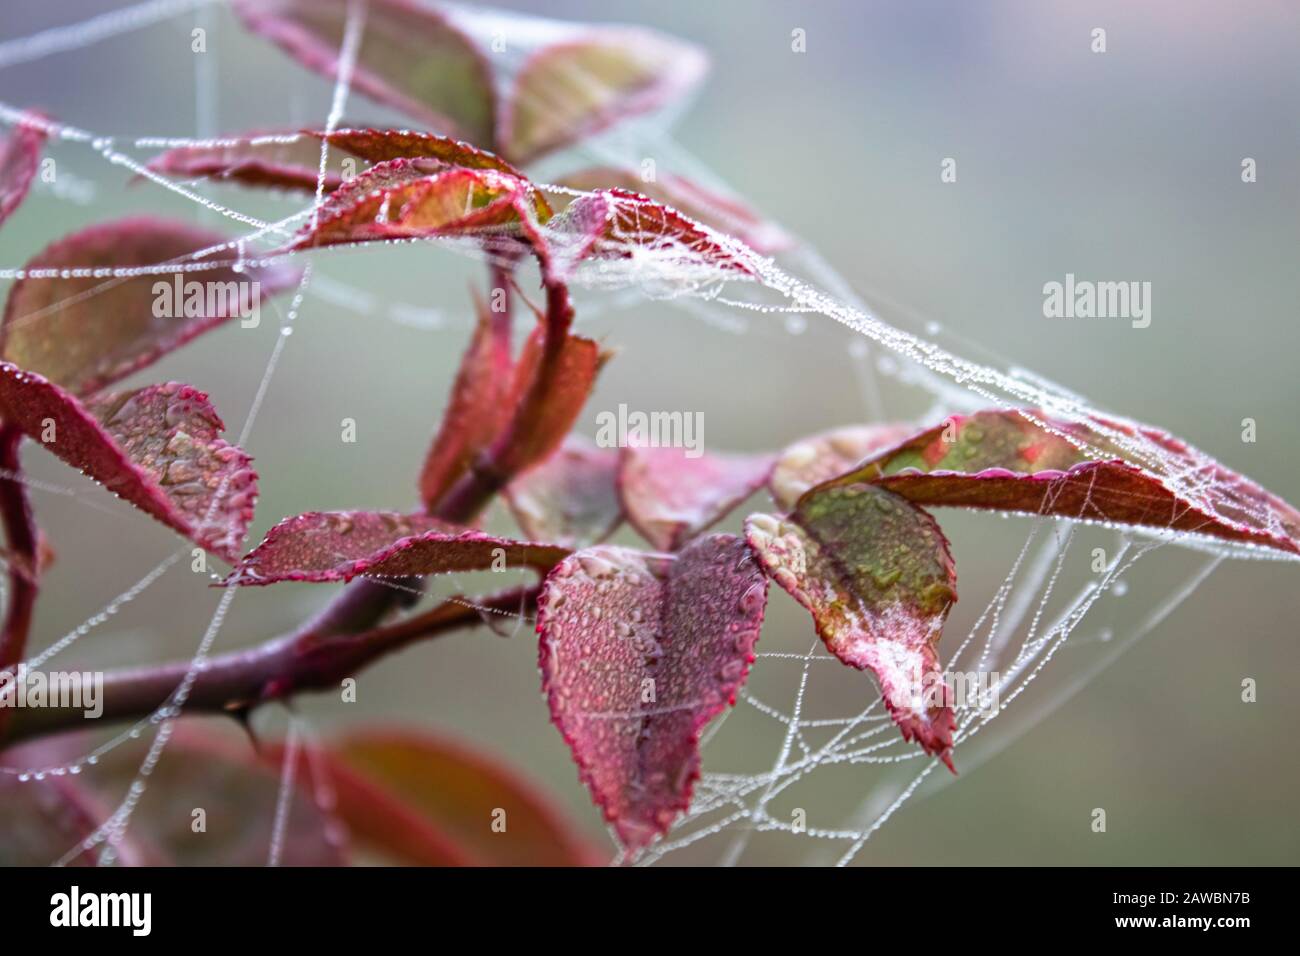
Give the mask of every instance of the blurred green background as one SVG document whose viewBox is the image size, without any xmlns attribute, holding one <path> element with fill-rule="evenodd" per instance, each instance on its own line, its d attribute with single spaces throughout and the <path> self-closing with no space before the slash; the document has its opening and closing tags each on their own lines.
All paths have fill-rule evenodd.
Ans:
<svg viewBox="0 0 1300 956">
<path fill-rule="evenodd" d="M 1112 410 L 1165 427 L 1292 501 L 1300 500 L 1296 371 L 1300 189 L 1299 8 L 1286 2 L 1061 3 L 659 2 L 553 2 L 498 5 L 563 18 L 644 23 L 693 40 L 710 50 L 714 70 L 672 138 L 765 214 L 806 239 L 884 316 L 915 332 L 940 322 L 939 340 L 962 355 L 1031 369 Z M 858 863 L 1292 864 L 1300 862 L 1297 610 L 1296 565 L 1240 561 L 1223 566 L 1167 620 L 1072 698 L 958 781 L 902 809 L 859 854 Z M 367 316 L 309 296 L 248 443 L 262 478 L 254 541 L 280 517 L 311 509 L 410 507 L 416 473 L 469 327 L 467 283 L 483 281 L 479 266 L 441 249 L 414 247 L 319 257 L 319 274 L 373 292 L 380 305 Z M 619 303 L 583 296 L 600 310 L 583 327 L 618 349 L 582 422 L 589 435 L 600 408 L 702 410 L 709 447 L 758 450 L 867 415 L 848 330 L 816 317 L 799 333 L 775 317 L 746 317 L 739 335 L 666 302 Z M 0 99 L 121 140 L 322 122 L 331 86 L 253 37 L 220 7 L 0 72 Z M 479 744 L 529 772 L 599 840 L 602 829 L 539 695 L 535 648 L 527 632 L 506 641 L 483 629 L 413 649 L 362 674 L 358 704 L 317 697 L 300 702 L 319 730 L 374 717 L 419 722 Z M 35 478 L 77 488 L 106 508 L 38 491 L 35 507 L 59 557 L 45 585 L 34 635 L 42 647 L 97 611 L 178 545 L 168 531 L 111 500 L 38 449 L 25 456 Z M 64 184 L 93 186 L 60 198 L 42 185 L 0 233 L 0 263 L 12 269 L 66 231 L 129 212 L 153 211 L 221 225 L 216 217 L 107 165 L 83 145 L 52 146 Z M 200 639 L 220 595 L 180 567 L 67 653 L 62 666 L 110 666 L 189 655 Z M 208 391 L 234 432 L 244 419 L 278 329 L 273 313 L 256 331 L 224 327 L 136 379 L 181 379 Z M 1029 522 L 943 514 L 958 562 L 962 597 L 949 634 L 969 626 L 1009 569 Z M 1154 321 L 1141 331 L 1122 321 L 1050 321 L 1042 316 L 1042 285 L 1069 272 L 1085 278 L 1151 281 Z M 239 594 L 216 645 L 226 651 L 292 626 L 329 597 L 332 588 L 287 586 Z M 1109 626 L 1119 639 L 1203 559 L 1165 550 L 1146 558 L 1128 593 L 1094 612 L 1080 638 Z M 741 713 L 706 752 L 705 769 L 759 769 L 773 761 L 782 740 L 777 725 Z M 840 826 L 880 774 L 861 767 L 821 771 L 799 796 L 813 826 Z M 6 4 L 0 42 L 112 9 L 115 3 Z M 775 591 L 761 648 L 804 652 L 812 635 L 806 616 Z M 814 686 L 815 713 L 846 716 L 873 692 L 861 676 L 843 673 Z M 742 862 L 820 862 L 817 841 L 762 834 Z M 295 201 L 211 186 L 214 199 L 265 219 L 289 214 Z M 750 686 L 764 700 L 788 707 L 793 673 L 770 659 L 757 665 Z M 206 25 L 216 98 L 196 111 L 196 65 L 189 30 Z M 1045 705 L 1085 668 L 1086 644 L 1055 659 L 1039 696 Z M 886 414 L 913 418 L 929 406 L 924 394 L 883 378 Z M 345 113 L 349 122 L 402 125 L 401 119 L 354 94 Z M 437 311 L 433 329 L 392 319 L 392 302 Z M 715 862 L 724 844 L 708 840 L 670 862 Z M 1092 808 L 1107 808 L 1109 833 L 1090 832 Z M 958 183 L 940 184 L 942 158 L 957 159 Z M 1259 702 L 1241 703 L 1242 678 L 1259 680 Z M 358 443 L 339 441 L 341 418 L 357 420 Z M 1108 53 L 1089 51 L 1092 28 L 1107 29 Z M 1242 184 L 1240 162 L 1255 158 L 1259 182 Z M 1241 442 L 1244 417 L 1258 422 L 1258 442 Z M 792 29 L 806 30 L 807 53 L 791 52 Z M 274 734 L 284 716 L 266 712 L 258 722 Z"/>
</svg>

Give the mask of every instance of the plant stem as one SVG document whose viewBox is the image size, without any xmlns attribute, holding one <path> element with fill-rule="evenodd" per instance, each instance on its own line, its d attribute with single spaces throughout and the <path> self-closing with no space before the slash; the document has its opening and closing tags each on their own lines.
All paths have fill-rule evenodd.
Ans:
<svg viewBox="0 0 1300 956">
<path fill-rule="evenodd" d="M 454 599 L 399 622 L 344 636 L 306 631 L 282 635 L 254 647 L 213 658 L 200 670 L 185 705 L 186 712 L 242 714 L 261 704 L 286 698 L 301 692 L 338 690 L 343 679 L 353 676 L 385 656 L 418 641 L 482 623 L 494 612 L 513 614 L 534 609 L 539 588 L 531 586 L 506 591 L 470 604 Z M 113 671 L 104 674 L 101 723 L 145 718 L 167 702 L 191 666 L 187 660 Z M 87 726 L 83 708 L 49 707 L 17 710 L 5 744 L 43 735 Z"/>
</svg>

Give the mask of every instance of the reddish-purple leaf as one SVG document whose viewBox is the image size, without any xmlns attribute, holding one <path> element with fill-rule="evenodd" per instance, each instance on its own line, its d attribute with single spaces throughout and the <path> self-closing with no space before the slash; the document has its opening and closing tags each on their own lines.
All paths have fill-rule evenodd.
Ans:
<svg viewBox="0 0 1300 956">
<path fill-rule="evenodd" d="M 310 773 L 313 764 L 327 774 L 337 799 L 337 811 L 355 839 L 402 863 L 427 866 L 498 865 L 511 866 L 578 866 L 595 864 L 596 854 L 531 782 L 480 751 L 427 732 L 397 727 L 373 727 L 349 733 L 315 754 L 300 753 L 299 774 Z M 507 840 L 484 823 L 503 812 L 508 823 Z M 283 758 L 283 746 L 272 745 L 263 749 L 269 765 L 278 765 Z"/>
<path fill-rule="evenodd" d="M 627 118 L 651 112 L 687 94 L 705 75 L 708 65 L 707 57 L 698 47 L 650 30 L 619 26 L 575 28 L 572 36 L 537 49 L 521 67 L 502 112 L 499 139 L 503 153 L 521 165 L 553 150 L 575 143 Z"/>
<path fill-rule="evenodd" d="M 712 192 L 685 178 L 661 172 L 648 181 L 637 172 L 627 168 L 599 167 L 586 169 L 562 178 L 558 185 L 586 192 L 615 189 L 628 193 L 639 193 L 661 204 L 678 210 L 687 216 L 726 234 L 735 236 L 760 253 L 768 255 L 790 248 L 793 240 L 777 226 L 764 220 L 739 201 Z"/>
<path fill-rule="evenodd" d="M 530 566 L 545 571 L 570 554 L 568 549 L 552 545 L 501 538 L 449 525 L 426 515 L 368 511 L 310 512 L 283 520 L 238 564 L 229 581 L 242 585 L 262 585 L 285 581 L 333 582 L 350 580 L 358 576 L 413 576 L 488 569 L 503 562 L 507 567 Z"/>
<path fill-rule="evenodd" d="M 842 427 L 802 439 L 783 450 L 774 464 L 768 484 L 772 496 L 782 509 L 791 510 L 800 496 L 811 487 L 846 473 L 869 455 L 897 444 L 915 433 L 914 427 L 898 424 L 882 424 Z"/>
<path fill-rule="evenodd" d="M 515 413 L 507 428 L 498 439 L 496 465 L 504 475 L 515 475 L 545 460 L 558 449 L 572 428 L 594 385 L 597 376 L 608 356 L 594 340 L 564 333 L 557 347 L 548 342 L 546 329 L 539 324 L 526 341 L 518 359 L 508 403 Z"/>
<path fill-rule="evenodd" d="M 0 140 L 0 224 L 7 220 L 26 196 L 39 166 L 40 154 L 46 136 L 42 127 L 20 123 Z"/>
<path fill-rule="evenodd" d="M 428 451 L 419 482 L 421 498 L 430 509 L 474 463 L 480 453 L 491 444 L 507 421 L 511 410 L 508 402 L 514 365 L 510 352 L 510 327 L 508 315 L 489 311 L 485 303 L 476 295 L 477 324 L 473 337 L 464 355 L 439 429 Z"/>
<path fill-rule="evenodd" d="M 988 411 L 969 416 L 955 416 L 868 461 L 834 483 L 871 481 L 919 504 L 995 509 L 1195 533 L 1300 554 L 1300 511 L 1188 445 L 1155 429 L 1095 418 L 1088 424 L 1055 421 L 1028 409 L 1035 422 L 1014 411 Z"/>
<path fill-rule="evenodd" d="M 560 449 L 543 462 L 527 471 L 509 485 L 504 492 L 514 517 L 529 539 L 550 541 L 569 547 L 585 546 L 607 538 L 622 521 L 623 513 L 617 485 L 620 455 L 616 450 L 599 448 L 589 440 L 575 434 L 566 438 Z"/>
<path fill-rule="evenodd" d="M 712 235 L 700 225 L 677 211 L 642 195 L 617 188 L 581 195 L 552 220 L 551 240 L 560 273 L 564 275 L 585 259 L 627 259 L 639 256 L 645 269 L 653 272 L 655 257 L 661 257 L 677 272 L 754 274 L 752 268 L 724 237 Z"/>
<path fill-rule="evenodd" d="M 549 575 L 539 601 L 540 667 L 553 719 L 571 749 L 581 777 L 626 847 L 636 850 L 668 830 L 676 816 L 687 808 L 700 765 L 699 740 L 702 727 L 732 704 L 752 662 L 766 603 L 766 578 L 743 541 L 733 535 L 714 535 L 695 541 L 677 556 L 649 554 L 622 548 L 598 547 L 572 554 Z"/>
<path fill-rule="evenodd" d="M 492 237 L 513 232 L 510 227 L 517 226 L 526 186 L 518 179 L 491 169 L 475 170 L 447 166 L 437 159 L 394 159 L 379 164 L 349 180 L 325 201 L 316 222 L 302 228 L 291 249 L 391 239 L 429 237 Z"/>
<path fill-rule="evenodd" d="M 0 361 L 0 415 L 65 461 L 114 493 L 201 546 L 234 563 L 251 519 L 258 490 L 249 455 L 218 437 L 225 427 L 204 393 L 186 385 L 170 383 L 99 395 L 82 403 L 44 378 Z"/>
<path fill-rule="evenodd" d="M 233 181 L 241 185 L 315 193 L 318 182 L 321 147 L 319 139 L 302 131 L 287 130 L 276 132 L 249 133 L 219 141 L 220 145 L 183 146 L 166 151 L 147 164 L 150 170 L 183 179 L 209 178 Z M 332 150 L 327 156 L 327 167 L 323 187 L 326 193 L 333 192 L 346 180 L 341 161 L 346 157 Z"/>
<path fill-rule="evenodd" d="M 628 520 L 652 545 L 661 550 L 676 551 L 692 538 L 719 520 L 764 485 L 772 468 L 773 456 L 764 454 L 697 453 L 693 458 L 688 449 L 673 447 L 638 447 L 630 445 L 623 449 L 619 477 L 619 491 Z"/>
<path fill-rule="evenodd" d="M 183 223 L 140 216 L 97 225 L 66 236 L 41 252 L 26 266 L 27 271 L 54 270 L 53 278 L 29 275 L 16 283 L 9 296 L 1 330 L 3 359 L 42 376 L 76 394 L 85 395 L 146 366 L 205 331 L 238 316 L 260 316 L 261 300 L 294 284 L 300 275 L 296 268 L 276 266 L 236 272 L 228 266 L 185 272 L 114 277 L 107 270 L 186 262 L 197 251 L 225 243 L 223 235 Z M 100 276 L 63 278 L 58 272 L 70 270 L 101 270 Z M 215 258 L 228 260 L 228 251 Z"/>
<path fill-rule="evenodd" d="M 402 111 L 432 129 L 489 147 L 493 145 L 497 110 L 493 79 L 484 54 L 445 11 L 431 4 L 404 0 L 367 0 L 364 30 L 352 79 L 353 88 L 379 102 Z M 346 0 L 234 0 L 234 10 L 249 29 L 270 40 L 309 69 L 335 79 L 350 5 Z"/>
<path fill-rule="evenodd" d="M 831 652 L 844 663 L 875 673 L 886 706 L 908 740 L 916 739 L 927 752 L 939 756 L 951 767 L 949 754 L 955 722 L 949 691 L 939 669 L 937 646 L 950 605 L 956 600 L 956 575 L 947 542 L 933 518 L 906 500 L 873 485 L 855 484 L 815 489 L 803 496 L 787 519 L 757 513 L 746 520 L 746 538 L 771 577 L 812 614 L 817 631 Z"/>
</svg>

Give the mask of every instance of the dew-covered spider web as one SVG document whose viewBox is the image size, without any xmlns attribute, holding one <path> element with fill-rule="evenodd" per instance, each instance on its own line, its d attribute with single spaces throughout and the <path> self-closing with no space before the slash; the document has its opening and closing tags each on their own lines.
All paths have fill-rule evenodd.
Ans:
<svg viewBox="0 0 1300 956">
<path fill-rule="evenodd" d="M 733 708 L 706 729 L 702 769 L 691 807 L 667 835 L 630 860 L 611 850 L 614 862 L 746 862 L 759 841 L 790 840 L 782 859 L 815 863 L 864 863 L 868 841 L 896 814 L 957 782 L 938 761 L 902 739 L 866 675 L 844 668 L 813 635 L 810 621 L 791 611 L 768 621 L 750 680 Z M 967 585 L 939 649 L 946 671 L 985 678 L 977 693 L 958 701 L 953 757 L 964 777 L 1038 723 L 1140 638 L 1158 628 L 1226 560 L 1289 559 L 1276 551 L 1175 530 L 1136 530 L 1089 519 L 1086 507 L 1076 520 L 1024 516 L 1006 519 L 1024 532 L 1019 548 L 984 556 L 994 586 L 978 594 Z M 572 281 L 579 327 L 650 300 L 699 318 L 698 335 L 742 340 L 753 334 L 798 335 L 812 322 L 836 322 L 855 333 L 848 351 L 864 422 L 889 421 L 893 392 L 925 397 L 926 410 L 913 423 L 928 426 L 951 414 L 992 407 L 1040 409 L 1044 420 L 1099 425 L 1089 401 L 940 326 L 903 314 L 891 324 L 801 238 L 774 256 L 761 255 L 730 233 L 701 225 L 711 244 L 683 243 L 629 215 L 600 244 L 602 256 L 573 263 Z M 164 148 L 218 145 L 220 77 L 240 67 L 216 50 L 196 64 L 194 128 L 132 135 L 44 120 L 53 156 L 91 156 L 101 175 L 35 193 L 29 202 L 95 205 L 98 194 L 135 177 L 138 202 L 163 191 L 191 203 L 228 227 L 231 239 L 180 261 L 127 269 L 70 270 L 63 275 L 103 280 L 89 296 L 128 276 L 266 266 L 290 260 L 305 266 L 300 283 L 283 304 L 272 301 L 280 325 L 236 443 L 247 444 L 286 350 L 311 329 L 313 304 L 345 311 L 362 323 L 388 320 L 426 331 L 439 348 L 457 348 L 466 325 L 449 325 L 430 304 L 405 301 L 347 278 L 335 267 L 357 251 L 347 244 L 305 253 L 276 252 L 319 215 L 331 146 L 322 140 L 315 198 L 281 197 L 285 214 L 271 219 L 245 212 L 248 195 L 222 182 L 175 180 L 146 166 Z M 206 624 L 194 628 L 190 670 L 163 707 L 80 757 L 50 765 L 2 768 L 21 781 L 93 772 L 101 756 L 134 739 L 149 742 L 134 781 L 94 833 L 55 863 L 97 850 L 100 863 L 111 865 L 202 668 L 218 648 L 237 589 L 226 588 Z M 29 36 L 0 40 L 0 72 L 55 58 L 71 74 L 107 39 L 129 37 L 144 47 L 158 32 L 199 23 L 234 30 L 216 0 L 153 0 Z M 681 106 L 624 123 L 528 170 L 541 190 L 559 205 L 582 193 L 553 184 L 567 168 L 600 165 L 635 168 L 645 155 L 723 196 L 729 194 L 727 181 L 673 140 L 668 129 Z M 1283 534 L 1273 515 L 1215 471 L 1138 431 L 1101 428 L 1100 435 L 1186 500 Z M 352 0 L 331 97 L 305 118 L 285 109 L 282 125 L 333 130 L 366 109 L 352 94 L 353 71 L 366 26 L 367 2 Z M 512 37 L 494 65 L 508 79 L 536 46 L 567 28 L 480 8 L 457 9 L 465 30 L 486 37 L 507 29 Z M 188 546 L 169 554 L 78 627 L 30 654 L 28 666 L 40 667 L 107 622 L 188 558 Z M 423 254 L 509 265 L 504 246 L 490 229 L 478 238 L 399 240 L 387 244 L 430 246 Z M 284 792 L 294 787 L 298 752 L 319 746 L 310 720 L 291 717 L 282 776 Z M 24 477 L 34 495 L 67 507 L 103 508 L 98 497 L 74 488 Z M 534 624 L 529 616 L 484 608 L 498 629 L 526 642 Z M 592 81 L 576 72 L 530 95 L 563 98 Z M 289 802 L 278 803 L 266 861 L 279 862 Z M 24 103 L 0 102 L 0 124 L 32 123 Z M 563 259 L 576 240 L 566 231 L 537 226 Z M 309 759 L 312 792 L 328 816 L 333 796 Z M 953 520 L 959 563 L 962 532 L 996 518 L 988 514 Z M 0 279 L 9 284 L 27 275 L 20 261 L 0 262 Z M 450 594 L 474 594 L 452 577 L 436 586 Z M 1177 572 L 1143 576 L 1148 566 L 1167 559 Z M 1087 452 L 1075 433 L 1057 432 Z"/>
</svg>

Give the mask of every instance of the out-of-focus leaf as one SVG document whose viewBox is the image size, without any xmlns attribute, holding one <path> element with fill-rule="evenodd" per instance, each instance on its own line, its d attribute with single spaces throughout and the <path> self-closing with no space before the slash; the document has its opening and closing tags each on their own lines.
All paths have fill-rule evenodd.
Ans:
<svg viewBox="0 0 1300 956">
<path fill-rule="evenodd" d="M 91 834 L 108 816 L 111 810 L 76 777 L 47 776 L 39 780 L 30 778 L 20 782 L 16 774 L 5 773 L 0 775 L 0 867 L 46 867 L 56 862 Z M 119 844 L 119 859 L 128 866 L 154 862 L 142 850 L 133 834 Z M 97 850 L 82 851 L 68 862 L 74 866 L 96 866 Z"/>
<path fill-rule="evenodd" d="M 343 582 L 358 576 L 414 576 L 505 567 L 528 566 L 547 570 L 570 553 L 566 547 L 501 538 L 452 526 L 426 515 L 376 511 L 348 511 L 340 512 L 310 512 L 280 521 L 238 565 L 229 580 L 239 585 L 264 585 L 282 581 Z"/>
<path fill-rule="evenodd" d="M 675 557 L 604 546 L 575 553 L 551 571 L 539 600 L 540 665 L 553 720 L 569 745 L 583 781 L 627 848 L 638 849 L 666 830 L 687 806 L 700 766 L 699 737 L 703 726 L 732 704 L 752 662 L 766 603 L 766 578 L 743 541 L 732 535 L 714 535 L 695 541 Z"/>
<path fill-rule="evenodd" d="M 184 723 L 155 766 L 132 815 L 130 827 L 113 848 L 118 865 L 262 866 L 268 862 L 282 782 L 278 769 L 267 769 L 235 727 L 197 726 Z M 106 822 L 137 776 L 144 754 L 141 747 L 128 744 L 111 749 L 75 776 L 48 774 L 19 783 L 11 773 L 0 776 L 0 865 L 51 865 Z M 282 865 L 338 865 L 344 863 L 345 832 L 315 797 L 313 773 L 304 768 L 290 791 L 279 858 Z M 81 732 L 42 738 L 5 751 L 4 764 L 14 770 L 36 770 L 69 763 L 90 751 L 96 742 Z M 72 859 L 74 865 L 95 865 L 106 842 Z"/>
<path fill-rule="evenodd" d="M 300 774 L 313 762 L 324 767 L 337 798 L 338 815 L 345 821 L 355 842 L 364 843 L 403 863 L 428 866 L 481 865 L 530 866 L 570 866 L 595 864 L 597 856 L 532 784 L 483 753 L 425 731 L 395 727 L 374 727 L 352 732 L 309 757 L 303 753 Z M 279 761 L 283 747 L 268 747 L 268 759 Z"/>
<path fill-rule="evenodd" d="M 746 522 L 746 537 L 769 575 L 811 613 L 818 632 L 830 651 L 844 663 L 875 673 L 887 708 L 908 740 L 916 739 L 927 752 L 941 757 L 951 767 L 949 753 L 955 724 L 950 694 L 939 668 L 937 645 L 951 604 L 956 600 L 956 574 L 946 540 L 933 518 L 904 499 L 874 485 L 854 484 L 815 489 L 802 497 L 794 511 L 785 519 L 763 514 L 751 515 Z"/>
<path fill-rule="evenodd" d="M 367 0 L 364 31 L 352 79 L 353 88 L 377 101 L 405 113 L 429 128 L 488 147 L 493 146 L 497 111 L 493 76 L 482 52 L 443 11 L 431 4 L 402 0 Z M 247 28 L 275 43 L 304 66 L 329 78 L 336 78 L 349 7 L 347 0 L 234 0 L 234 9 Z"/>
<path fill-rule="evenodd" d="M 762 486 L 771 471 L 774 456 L 762 454 L 701 453 L 691 458 L 688 449 L 675 447 L 640 447 L 629 445 L 623 449 L 619 477 L 619 490 L 625 512 L 631 524 L 658 550 L 676 551 L 696 535 L 718 521 Z"/>
<path fill-rule="evenodd" d="M 260 315 L 260 300 L 281 291 L 298 281 L 299 270 L 280 265 L 236 272 L 228 266 L 185 272 L 113 277 L 108 270 L 185 262 L 194 252 L 225 243 L 222 235 L 184 223 L 139 216 L 93 226 L 56 241 L 28 263 L 25 270 L 56 270 L 53 277 L 28 276 L 18 281 L 9 294 L 0 331 L 3 359 L 35 373 L 76 394 L 85 395 L 150 364 L 200 334 L 236 316 Z M 75 269 L 103 270 L 100 276 L 62 278 L 57 272 Z"/>
<path fill-rule="evenodd" d="M 450 168 L 437 159 L 395 159 L 378 164 L 347 182 L 326 199 L 315 222 L 303 227 L 291 248 L 296 249 L 379 240 L 443 236 L 487 238 L 511 231 L 519 223 L 521 196 L 527 191 L 519 179 L 493 170 Z"/>
<path fill-rule="evenodd" d="M 898 424 L 841 427 L 803 439 L 789 446 L 778 456 L 769 479 L 769 490 L 777 503 L 784 511 L 793 508 L 798 498 L 811 487 L 846 473 L 870 454 L 900 443 L 915 433 L 914 427 Z"/>
<path fill-rule="evenodd" d="M 586 192 L 610 189 L 617 189 L 627 193 L 639 193 L 663 205 L 677 209 L 682 213 L 721 232 L 738 237 L 757 252 L 768 255 L 790 248 L 794 241 L 777 226 L 764 220 L 739 201 L 714 193 L 683 177 L 661 172 L 648 180 L 629 168 L 597 167 L 585 169 L 562 178 L 557 185 Z"/>
<path fill-rule="evenodd" d="M 200 545 L 234 564 L 252 516 L 258 488 L 250 457 L 218 436 L 225 427 L 203 392 L 175 382 L 94 396 L 83 404 L 45 378 L 0 361 L 0 416 L 104 487 Z"/>
<path fill-rule="evenodd" d="M 614 531 L 624 517 L 618 492 L 619 452 L 600 448 L 590 441 L 575 434 L 566 438 L 560 449 L 543 462 L 527 471 L 509 485 L 504 492 L 514 517 L 529 539 L 550 541 L 569 547 L 580 547 L 602 540 Z"/>
<path fill-rule="evenodd" d="M 1091 424 L 1055 421 L 1032 409 L 1021 413 L 1001 410 L 953 417 L 866 462 L 833 483 L 873 482 L 921 505 L 996 509 L 1193 533 L 1300 554 L 1300 511 L 1190 446 L 1154 428 L 1093 418 Z"/>
<path fill-rule="evenodd" d="M 235 182 L 241 185 L 315 193 L 318 182 L 321 147 L 319 139 L 300 131 L 286 130 L 277 132 L 250 133 L 221 140 L 219 145 L 182 146 L 168 150 L 148 162 L 150 170 L 183 179 L 217 179 Z M 327 167 L 323 187 L 324 193 L 332 192 L 341 186 L 346 178 L 342 165 L 343 155 L 335 150 L 327 154 Z"/>
<path fill-rule="evenodd" d="M 707 56 L 695 46 L 650 30 L 627 27 L 592 27 L 575 30 L 572 36 L 537 49 L 519 71 L 502 112 L 500 141 L 503 153 L 522 165 L 546 153 L 581 140 L 627 118 L 651 112 L 687 94 L 703 78 L 708 66 Z"/>
<path fill-rule="evenodd" d="M 46 137 L 43 129 L 33 125 L 19 124 L 0 140 L 0 224 L 7 220 L 26 196 L 37 171 L 40 159 L 40 153 Z"/>
<path fill-rule="evenodd" d="M 144 845 L 154 847 L 166 862 L 186 866 L 265 866 L 269 860 L 283 780 L 282 773 L 261 764 L 248 740 L 187 727 L 169 744 L 150 776 L 148 785 L 132 816 L 131 831 Z M 333 866 L 346 864 L 346 832 L 333 817 L 331 809 L 318 802 L 310 769 L 304 768 L 289 791 L 278 861 L 283 866 Z M 139 748 L 119 747 L 102 756 L 97 766 L 82 772 L 83 781 L 110 799 L 119 800 L 137 774 L 143 756 Z M 202 809 L 205 831 L 195 832 L 195 809 Z"/>
</svg>

